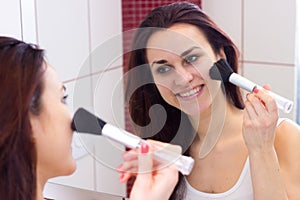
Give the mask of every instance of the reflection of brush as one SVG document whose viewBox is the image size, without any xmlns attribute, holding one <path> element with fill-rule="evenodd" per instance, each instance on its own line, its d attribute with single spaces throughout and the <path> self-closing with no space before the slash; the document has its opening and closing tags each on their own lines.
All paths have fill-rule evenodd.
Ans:
<svg viewBox="0 0 300 200">
<path fill-rule="evenodd" d="M 72 129 L 79 132 L 105 136 L 106 137 L 114 141 L 124 145 L 129 148 L 136 149 L 140 147 L 142 143 L 148 143 L 139 137 L 117 127 L 107 123 L 93 114 L 89 112 L 83 108 L 79 108 L 75 113 L 73 117 L 72 124 Z M 188 175 L 191 171 L 193 167 L 194 161 L 191 157 L 184 156 L 179 153 L 177 147 L 175 150 L 174 145 L 169 145 L 162 148 L 163 147 L 154 146 L 154 150 L 153 154 L 155 159 L 166 164 L 174 162 L 177 169 L 184 175 Z M 181 147 L 180 150 L 181 153 Z"/>
<path fill-rule="evenodd" d="M 229 82 L 246 90 L 249 92 L 253 92 L 254 88 L 263 89 L 262 87 L 236 73 L 234 73 L 232 69 L 228 63 L 225 59 L 221 59 L 215 63 L 214 64 L 211 68 L 209 72 L 210 77 L 215 80 L 220 80 L 224 82 Z M 278 108 L 282 109 L 285 113 L 289 113 L 292 109 L 293 105 L 293 102 L 289 100 L 270 91 L 268 91 L 268 94 L 272 96 L 275 100 L 278 106 Z"/>
</svg>

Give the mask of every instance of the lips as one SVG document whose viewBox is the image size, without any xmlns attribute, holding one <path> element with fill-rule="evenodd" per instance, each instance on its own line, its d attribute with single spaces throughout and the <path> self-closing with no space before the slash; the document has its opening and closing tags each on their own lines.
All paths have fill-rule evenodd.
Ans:
<svg viewBox="0 0 300 200">
<path fill-rule="evenodd" d="M 187 91 L 181 92 L 176 94 L 176 96 L 178 96 L 185 99 L 189 99 L 194 97 L 201 93 L 202 89 L 203 91 L 204 84 L 197 86 L 192 89 L 191 89 Z"/>
</svg>

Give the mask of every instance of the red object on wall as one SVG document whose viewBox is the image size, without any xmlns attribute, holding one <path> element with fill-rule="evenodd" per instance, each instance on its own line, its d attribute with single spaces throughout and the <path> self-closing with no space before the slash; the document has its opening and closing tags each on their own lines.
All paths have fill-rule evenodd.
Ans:
<svg viewBox="0 0 300 200">
<path fill-rule="evenodd" d="M 131 43 L 134 31 L 129 31 L 138 28 L 140 23 L 149 12 L 153 9 L 157 7 L 176 2 L 180 2 L 180 0 L 175 1 L 173 0 L 122 0 L 122 21 L 123 25 L 122 29 L 123 33 L 123 50 L 124 54 L 123 59 L 123 66 L 124 66 L 123 70 L 125 74 L 127 71 L 127 61 L 128 61 L 127 57 L 126 52 L 130 51 Z M 125 101 L 125 126 L 127 131 L 133 132 L 129 115 L 127 103 Z M 129 197 L 132 186 L 134 179 L 131 179 L 127 184 L 127 195 Z M 193 3 L 201 7 L 201 0 L 186 0 L 186 2 Z"/>
</svg>

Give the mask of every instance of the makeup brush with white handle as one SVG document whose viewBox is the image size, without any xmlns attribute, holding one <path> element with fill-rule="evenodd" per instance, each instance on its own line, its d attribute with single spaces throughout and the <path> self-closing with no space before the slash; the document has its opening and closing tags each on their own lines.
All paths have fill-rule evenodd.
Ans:
<svg viewBox="0 0 300 200">
<path fill-rule="evenodd" d="M 211 68 L 209 72 L 210 77 L 215 80 L 219 80 L 225 82 L 229 82 L 248 91 L 248 92 L 252 92 L 256 88 L 261 89 L 265 89 L 264 88 L 253 82 L 238 74 L 233 71 L 229 64 L 226 60 L 222 58 L 214 64 Z M 293 106 L 293 102 L 281 96 L 270 91 L 266 90 L 270 96 L 272 96 L 276 102 L 279 109 L 283 110 L 285 113 L 289 113 L 292 110 Z"/>
<path fill-rule="evenodd" d="M 87 133 L 104 136 L 114 141 L 124 145 L 129 148 L 136 149 L 140 148 L 142 143 L 147 143 L 147 141 L 122 129 L 107 123 L 93 114 L 83 108 L 79 108 L 75 113 L 73 117 L 71 128 L 75 131 L 83 133 Z M 168 146 L 173 146 L 175 145 L 170 145 L 163 147 L 155 145 L 153 153 L 155 159 L 160 162 L 167 164 L 170 163 L 174 163 L 177 169 L 184 175 L 188 175 L 191 171 L 193 167 L 194 163 L 193 158 L 186 156 L 181 155 L 178 151 L 178 148 L 168 148 Z M 152 142 L 150 146 L 153 146 Z"/>
</svg>

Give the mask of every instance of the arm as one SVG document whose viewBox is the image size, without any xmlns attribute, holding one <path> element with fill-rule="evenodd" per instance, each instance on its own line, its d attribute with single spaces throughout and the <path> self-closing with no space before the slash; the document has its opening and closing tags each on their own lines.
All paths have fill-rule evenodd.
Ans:
<svg viewBox="0 0 300 200">
<path fill-rule="evenodd" d="M 254 195 L 254 200 L 264 200 L 268 199 L 277 200 L 283 200 L 288 199 L 288 196 L 285 181 L 274 146 L 276 125 L 278 118 L 277 106 L 274 100 L 263 90 L 257 90 L 252 93 L 247 95 L 247 99 L 245 103 L 245 109 L 243 125 L 243 136 L 248 149 L 249 155 L 251 172 Z"/>
<path fill-rule="evenodd" d="M 300 127 L 294 122 L 290 120 L 284 120 L 277 129 L 276 133 L 275 144 L 275 148 L 278 158 L 286 189 L 289 200 L 295 200 L 300 199 Z"/>
</svg>

